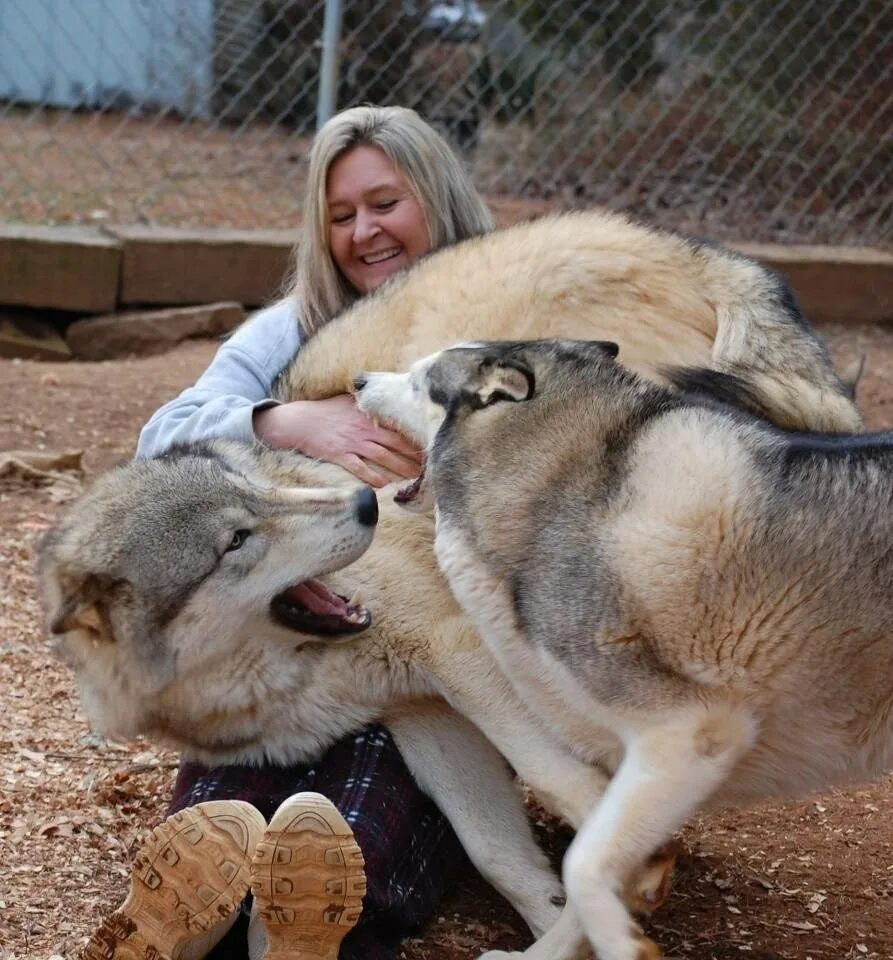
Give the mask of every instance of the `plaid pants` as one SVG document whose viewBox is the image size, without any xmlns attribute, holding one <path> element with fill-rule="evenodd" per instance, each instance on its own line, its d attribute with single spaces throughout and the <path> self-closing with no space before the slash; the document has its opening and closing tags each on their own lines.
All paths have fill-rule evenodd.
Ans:
<svg viewBox="0 0 893 960">
<path fill-rule="evenodd" d="M 268 819 L 285 798 L 300 791 L 316 791 L 331 800 L 349 823 L 366 860 L 367 888 L 361 919 L 342 944 L 338 960 L 393 960 L 403 937 L 414 932 L 432 913 L 449 883 L 468 862 L 454 832 L 434 803 L 419 790 L 387 730 L 374 725 L 341 740 L 316 763 L 309 766 L 249 766 L 229 765 L 210 768 L 194 762 L 181 763 L 168 813 L 211 799 L 240 799 L 252 803 Z M 245 900 L 239 920 L 210 956 L 216 960 L 244 960 L 247 956 L 246 932 L 251 900 Z"/>
</svg>

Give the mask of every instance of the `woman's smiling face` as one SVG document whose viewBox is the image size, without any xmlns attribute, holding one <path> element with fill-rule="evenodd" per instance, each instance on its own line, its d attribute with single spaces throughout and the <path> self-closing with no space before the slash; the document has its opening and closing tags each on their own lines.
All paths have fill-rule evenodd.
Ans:
<svg viewBox="0 0 893 960">
<path fill-rule="evenodd" d="M 366 294 L 379 286 L 383 281 L 430 251 L 431 243 L 422 208 L 405 177 L 377 146 L 361 145 L 349 149 L 331 165 L 327 179 L 326 197 L 329 223 L 329 246 L 334 261 L 346 279 L 359 294 Z"/>
</svg>

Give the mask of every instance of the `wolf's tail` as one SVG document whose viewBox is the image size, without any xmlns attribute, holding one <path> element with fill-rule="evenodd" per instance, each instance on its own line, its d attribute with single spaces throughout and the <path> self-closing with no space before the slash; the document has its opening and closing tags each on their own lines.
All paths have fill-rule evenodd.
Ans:
<svg viewBox="0 0 893 960">
<path fill-rule="evenodd" d="M 835 373 L 825 344 L 802 314 L 786 280 L 779 274 L 752 260 L 734 255 L 734 269 L 722 271 L 724 288 L 716 300 L 717 329 L 712 352 L 712 365 L 715 370 L 732 377 L 738 383 L 739 397 L 746 397 L 746 405 L 784 429 L 830 432 L 857 432 L 863 429 L 863 420 L 853 400 L 853 389 Z"/>
</svg>

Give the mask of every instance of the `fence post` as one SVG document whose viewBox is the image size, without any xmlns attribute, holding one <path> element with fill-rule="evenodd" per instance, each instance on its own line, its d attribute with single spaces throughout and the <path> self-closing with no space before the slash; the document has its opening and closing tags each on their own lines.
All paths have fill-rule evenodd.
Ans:
<svg viewBox="0 0 893 960">
<path fill-rule="evenodd" d="M 320 71 L 316 126 L 317 130 L 334 114 L 337 104 L 337 90 L 338 86 L 342 13 L 342 0 L 326 0 L 322 44 L 322 57 Z"/>
</svg>

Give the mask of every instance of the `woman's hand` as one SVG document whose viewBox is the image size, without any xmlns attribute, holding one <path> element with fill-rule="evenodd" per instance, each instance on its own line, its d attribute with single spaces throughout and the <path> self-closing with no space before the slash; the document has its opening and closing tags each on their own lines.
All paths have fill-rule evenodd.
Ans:
<svg viewBox="0 0 893 960">
<path fill-rule="evenodd" d="M 345 394 L 323 400 L 313 401 L 296 401 L 268 408 L 255 412 L 253 422 L 256 436 L 272 447 L 294 449 L 310 457 L 338 464 L 362 481 L 376 487 L 383 487 L 393 479 L 379 468 L 383 468 L 396 476 L 411 479 L 418 475 L 421 461 L 421 453 L 398 433 L 377 425 L 356 407 L 353 396 Z"/>
</svg>

